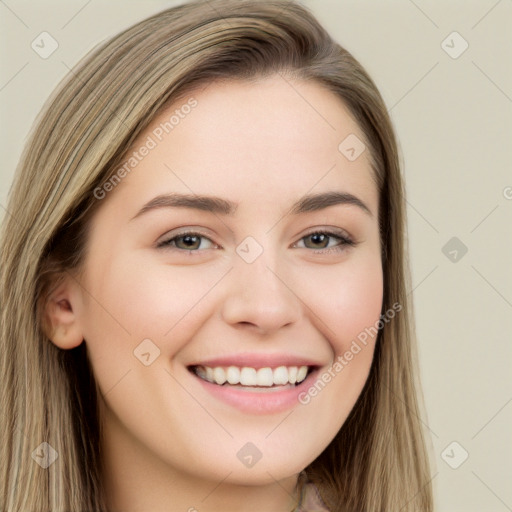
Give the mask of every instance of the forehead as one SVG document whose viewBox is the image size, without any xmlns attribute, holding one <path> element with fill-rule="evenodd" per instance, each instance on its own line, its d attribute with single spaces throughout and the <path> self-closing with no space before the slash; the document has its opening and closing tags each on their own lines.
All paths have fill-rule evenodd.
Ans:
<svg viewBox="0 0 512 512">
<path fill-rule="evenodd" d="M 369 195 L 375 186 L 364 135 L 343 101 L 318 83 L 310 81 L 294 81 L 277 75 L 253 82 L 243 81 L 228 81 L 216 82 L 182 95 L 157 115 L 125 154 L 125 162 L 132 160 L 130 171 L 116 193 L 129 187 L 133 194 L 137 191 L 143 200 L 160 193 L 176 190 L 191 193 L 231 196 L 235 201 L 258 196 L 259 202 L 267 200 L 269 204 L 291 196 L 301 196 L 315 188 L 319 191 L 333 188 L 348 187 L 360 191 L 365 189 Z M 347 153 L 347 146 L 361 154 Z"/>
</svg>

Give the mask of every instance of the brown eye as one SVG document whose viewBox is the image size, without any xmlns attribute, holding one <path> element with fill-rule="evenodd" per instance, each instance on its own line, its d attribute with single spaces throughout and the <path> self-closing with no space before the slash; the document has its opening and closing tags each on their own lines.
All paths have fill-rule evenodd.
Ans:
<svg viewBox="0 0 512 512">
<path fill-rule="evenodd" d="M 187 251 L 192 252 L 198 252 L 202 240 L 206 240 L 213 244 L 213 242 L 208 238 L 204 236 L 199 233 L 193 232 L 186 232 L 173 237 L 163 241 L 158 244 L 158 248 L 169 248 L 175 250 Z"/>
<path fill-rule="evenodd" d="M 348 246 L 353 246 L 357 244 L 343 232 L 321 231 L 314 231 L 300 239 L 305 241 L 309 240 L 311 241 L 311 245 L 305 242 L 305 248 L 318 250 L 321 251 L 342 251 Z M 328 245 L 333 238 L 339 242 L 334 245 Z"/>
<path fill-rule="evenodd" d="M 314 248 L 324 248 L 326 247 L 325 242 L 328 245 L 330 237 L 329 235 L 322 233 L 315 233 L 313 234 L 308 236 L 303 239 L 307 240 L 309 240 L 308 239 L 312 241 L 313 245 L 321 245 L 321 247 L 311 247 Z"/>
</svg>

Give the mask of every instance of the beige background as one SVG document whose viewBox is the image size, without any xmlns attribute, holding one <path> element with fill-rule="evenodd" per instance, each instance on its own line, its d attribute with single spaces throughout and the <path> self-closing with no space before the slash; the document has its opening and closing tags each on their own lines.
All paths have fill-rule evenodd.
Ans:
<svg viewBox="0 0 512 512">
<path fill-rule="evenodd" d="M 453 1 L 401 0 L 392 1 L 304 0 L 340 43 L 355 55 L 374 78 L 389 108 L 399 136 L 405 166 L 414 296 L 417 318 L 421 369 L 428 415 L 424 422 L 432 437 L 433 477 L 438 512 L 512 512 L 512 381 L 512 174 L 511 170 L 512 112 L 512 0 Z M 0 220 L 6 215 L 7 196 L 14 170 L 29 129 L 44 100 L 67 71 L 94 45 L 134 22 L 177 2 L 159 0 L 139 1 L 60 0 L 38 2 L 7 0 L 0 2 L 1 63 L 0 92 L 1 123 Z M 42 31 L 48 31 L 60 46 L 49 58 L 43 59 L 31 49 L 31 43 Z M 469 250 L 464 256 L 455 246 L 442 249 L 453 236 Z M 450 34 L 456 30 L 470 46 L 457 58 L 450 57 L 463 49 L 464 41 Z M 470 456 L 455 470 L 466 453 Z"/>
</svg>

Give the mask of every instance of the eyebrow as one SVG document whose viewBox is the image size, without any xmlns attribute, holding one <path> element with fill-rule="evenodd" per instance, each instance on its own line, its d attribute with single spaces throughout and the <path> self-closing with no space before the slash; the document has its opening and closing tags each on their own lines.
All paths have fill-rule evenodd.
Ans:
<svg viewBox="0 0 512 512">
<path fill-rule="evenodd" d="M 219 197 L 203 195 L 171 193 L 157 196 L 144 205 L 139 211 L 131 220 L 133 220 L 147 212 L 157 209 L 164 208 L 176 208 L 178 207 L 210 212 L 221 215 L 233 216 L 239 204 Z M 345 192 L 337 192 L 334 191 L 321 193 L 305 195 L 292 205 L 289 214 L 296 215 L 322 210 L 334 205 L 355 205 L 371 217 L 373 216 L 372 212 L 364 202 L 352 194 Z"/>
</svg>

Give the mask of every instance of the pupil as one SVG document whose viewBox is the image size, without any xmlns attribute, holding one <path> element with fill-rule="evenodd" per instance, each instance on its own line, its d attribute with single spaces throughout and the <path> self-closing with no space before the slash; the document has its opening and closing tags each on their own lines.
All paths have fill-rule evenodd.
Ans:
<svg viewBox="0 0 512 512">
<path fill-rule="evenodd" d="M 195 236 L 187 235 L 183 237 L 183 242 L 184 240 L 185 245 L 190 245 L 190 244 L 194 245 L 195 241 L 196 238 L 197 240 L 197 236 Z"/>
<path fill-rule="evenodd" d="M 326 235 L 322 234 L 313 234 L 315 235 L 311 235 L 312 239 L 313 239 L 313 243 L 320 243 L 322 242 Z M 322 240 L 317 240 L 320 238 Z"/>
</svg>

